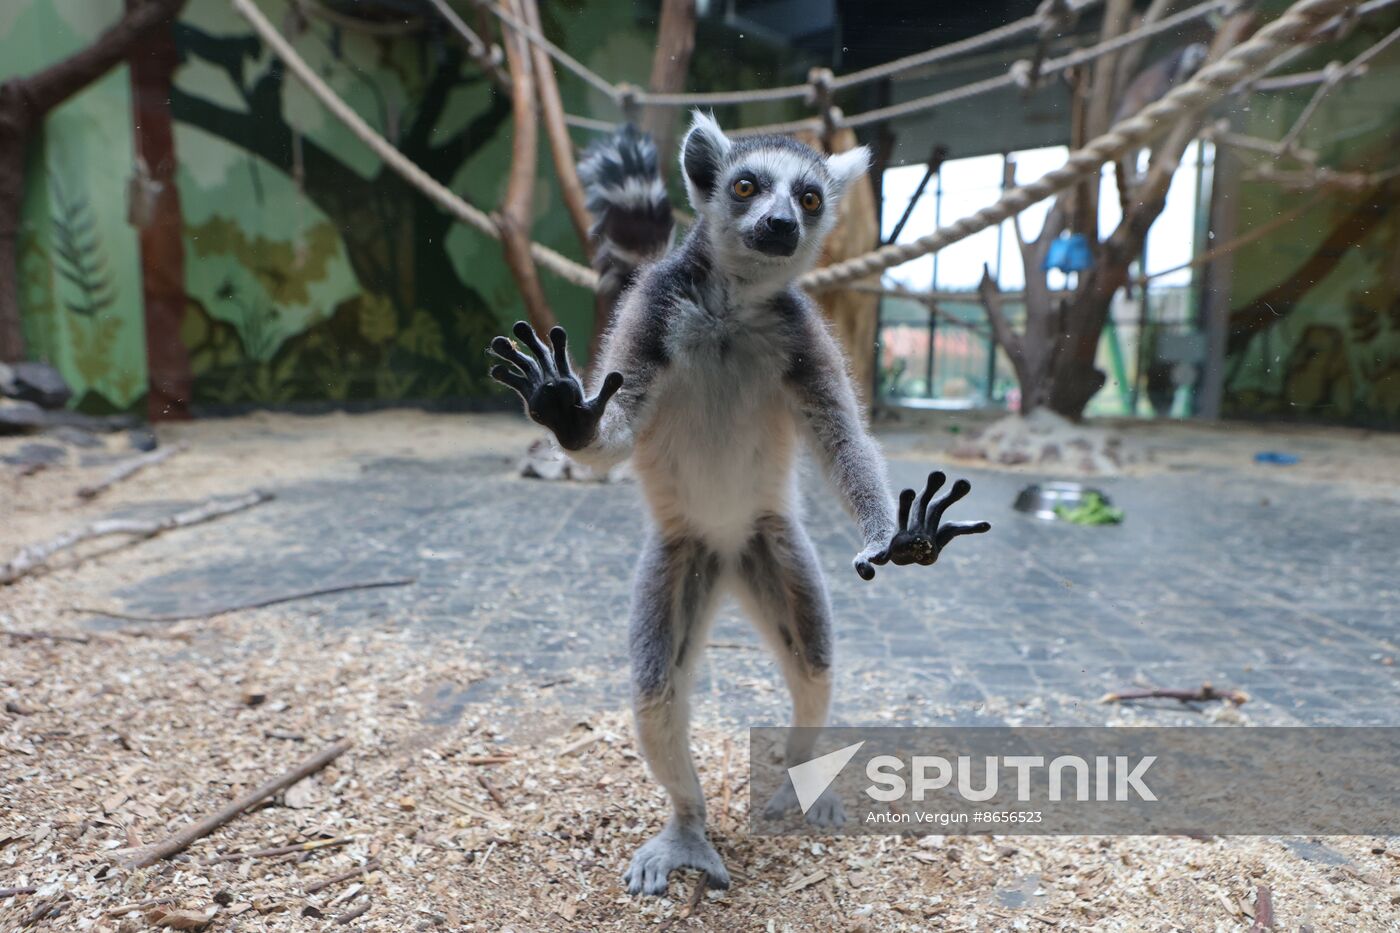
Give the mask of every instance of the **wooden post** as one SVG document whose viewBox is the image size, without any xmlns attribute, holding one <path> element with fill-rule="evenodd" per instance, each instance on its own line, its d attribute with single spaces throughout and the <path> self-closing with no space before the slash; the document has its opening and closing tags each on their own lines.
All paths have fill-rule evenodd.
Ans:
<svg viewBox="0 0 1400 933">
<path fill-rule="evenodd" d="M 695 45 L 696 13 L 695 0 L 663 0 L 660 13 L 657 42 L 650 77 L 649 89 L 655 93 L 677 93 L 683 91 Z M 646 108 L 642 120 L 642 129 L 651 135 L 657 146 L 660 166 L 664 177 L 672 160 L 675 130 L 680 108 L 652 106 Z"/>
<path fill-rule="evenodd" d="M 183 220 L 177 178 L 177 164 L 170 106 L 173 73 L 179 62 L 172 30 L 167 26 L 151 30 L 134 50 L 130 60 L 135 147 L 139 162 L 148 173 L 148 186 L 154 197 L 153 208 L 139 229 L 148 375 L 147 413 L 150 421 L 188 419 L 193 380 L 189 354 L 180 337 L 186 304 L 183 243 Z M 140 0 L 125 0 L 128 11 L 140 5 Z"/>
</svg>

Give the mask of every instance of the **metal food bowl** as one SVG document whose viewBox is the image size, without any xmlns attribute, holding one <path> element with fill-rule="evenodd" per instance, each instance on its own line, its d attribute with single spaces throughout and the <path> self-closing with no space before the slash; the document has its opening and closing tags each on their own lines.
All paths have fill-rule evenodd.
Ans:
<svg viewBox="0 0 1400 933">
<path fill-rule="evenodd" d="M 1059 507 L 1073 509 L 1083 504 L 1090 495 L 1098 495 L 1105 505 L 1111 506 L 1112 502 L 1107 495 L 1100 490 L 1073 482 L 1047 482 L 1028 486 L 1019 493 L 1013 507 L 1017 511 L 1025 513 L 1042 520 L 1060 520 L 1055 510 Z"/>
</svg>

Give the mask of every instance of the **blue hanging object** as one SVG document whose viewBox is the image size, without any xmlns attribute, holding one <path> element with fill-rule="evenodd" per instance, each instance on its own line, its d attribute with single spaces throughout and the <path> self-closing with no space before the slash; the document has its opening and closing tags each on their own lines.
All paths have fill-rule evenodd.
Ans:
<svg viewBox="0 0 1400 933">
<path fill-rule="evenodd" d="M 1043 263 L 1044 270 L 1057 269 L 1063 273 L 1080 272 L 1093 267 L 1093 258 L 1087 237 L 1082 234 L 1063 234 L 1051 243 Z"/>
</svg>

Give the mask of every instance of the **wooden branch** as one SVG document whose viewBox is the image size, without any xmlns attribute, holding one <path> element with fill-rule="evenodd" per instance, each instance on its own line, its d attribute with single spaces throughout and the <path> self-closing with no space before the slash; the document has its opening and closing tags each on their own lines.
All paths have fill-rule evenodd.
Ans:
<svg viewBox="0 0 1400 933">
<path fill-rule="evenodd" d="M 336 917 L 334 922 L 339 925 L 344 925 L 349 923 L 368 912 L 372 905 L 372 900 L 367 899 L 365 903 Z"/>
<path fill-rule="evenodd" d="M 86 644 L 91 641 L 90 637 L 70 635 L 40 631 L 5 631 L 4 634 L 17 641 L 53 641 Z"/>
<path fill-rule="evenodd" d="M 101 615 L 130 621 L 151 622 L 172 622 L 210 618 L 233 612 L 260 608 L 305 599 L 351 591 L 404 586 L 417 582 L 415 577 L 398 577 L 378 580 L 341 584 L 296 591 L 206 610 L 179 611 L 170 613 L 150 614 L 135 614 L 98 607 L 75 606 L 66 608 L 67 612 Z"/>
<path fill-rule="evenodd" d="M 19 887 L 0 887 L 0 899 L 13 897 L 19 895 L 32 894 L 37 892 L 37 888 L 33 886 L 21 886 Z"/>
<path fill-rule="evenodd" d="M 368 860 L 365 864 L 311 884 L 305 888 L 305 894 L 310 895 L 317 893 L 329 887 L 371 872 L 377 870 L 379 866 L 379 860 L 376 856 Z"/>
<path fill-rule="evenodd" d="M 542 336 L 555 325 L 556 320 L 544 294 L 530 248 L 530 233 L 533 211 L 538 139 L 538 110 L 529 44 L 518 30 L 506 29 L 503 36 L 512 89 L 512 152 L 505 193 L 497 219 L 506 261 L 521 295 L 526 314 L 535 330 Z M 510 10 L 517 18 L 521 15 L 520 0 L 509 0 Z"/>
<path fill-rule="evenodd" d="M 978 292 L 990 323 L 995 340 L 1002 348 L 1019 372 L 1025 367 L 1025 349 L 1020 335 L 1012 327 L 1004 312 L 1001 294 L 986 264 L 984 264 L 984 274 L 978 286 Z"/>
<path fill-rule="evenodd" d="M 183 511 L 154 520 L 130 519 L 103 519 L 24 549 L 9 562 L 0 566 L 0 585 L 10 584 L 24 576 L 48 570 L 48 560 L 56 554 L 87 541 L 118 534 L 132 536 L 121 547 L 130 546 L 173 529 L 192 526 L 248 509 L 273 499 L 273 494 L 262 491 L 252 492 L 227 499 L 206 501 Z"/>
<path fill-rule="evenodd" d="M 243 852 L 226 853 L 206 859 L 204 864 L 211 865 L 232 861 L 238 861 L 251 858 L 264 858 L 313 851 L 320 849 L 344 846 L 354 841 L 354 837 L 339 837 L 330 839 L 312 840 L 304 843 L 287 845 Z"/>
<path fill-rule="evenodd" d="M 147 867 L 185 849 L 194 842 L 206 836 L 255 805 L 308 776 L 319 771 L 354 745 L 350 739 L 341 739 L 280 776 L 243 795 L 215 813 L 175 833 L 127 861 L 125 868 L 131 869 Z"/>
<path fill-rule="evenodd" d="M 695 46 L 696 14 L 696 0 L 662 0 L 658 28 L 657 42 L 650 73 L 649 88 L 652 93 L 676 93 L 683 92 Z M 657 148 L 663 178 L 672 162 L 676 123 L 681 108 L 665 106 L 649 106 L 643 111 L 641 128 L 652 136 Z"/>
<path fill-rule="evenodd" d="M 1274 928 L 1275 924 L 1273 910 L 1271 889 L 1266 885 L 1259 883 L 1256 887 L 1255 914 L 1253 922 L 1250 929 L 1250 933 L 1259 933 Z"/>
<path fill-rule="evenodd" d="M 134 475 L 147 467 L 160 463 L 187 448 L 183 445 L 161 447 L 154 451 L 130 458 L 114 467 L 105 477 L 93 484 L 80 487 L 77 493 L 79 498 L 88 499 L 94 498 L 112 486 Z"/>
<path fill-rule="evenodd" d="M 1248 695 L 1241 691 L 1231 690 L 1218 691 L 1210 683 L 1205 683 L 1198 689 L 1193 691 L 1176 689 L 1155 689 L 1113 692 L 1105 695 L 1100 699 L 1100 703 L 1114 703 L 1142 699 L 1172 699 L 1183 703 L 1198 702 L 1223 701 L 1236 706 L 1245 704 L 1249 699 Z"/>
<path fill-rule="evenodd" d="M 507 810 L 508 806 L 507 801 L 499 790 L 482 774 L 478 773 L 477 778 L 478 782 L 489 795 L 497 806 L 503 810 Z"/>
<path fill-rule="evenodd" d="M 586 205 L 586 196 L 577 172 L 573 145 L 565 119 L 565 114 L 552 62 L 546 50 L 533 44 L 531 49 L 538 96 L 546 135 L 563 201 L 586 258 L 591 262 L 593 254 L 593 242 L 590 234 L 592 219 Z M 542 23 L 537 0 L 520 0 L 526 23 L 537 32 L 542 32 Z"/>
</svg>

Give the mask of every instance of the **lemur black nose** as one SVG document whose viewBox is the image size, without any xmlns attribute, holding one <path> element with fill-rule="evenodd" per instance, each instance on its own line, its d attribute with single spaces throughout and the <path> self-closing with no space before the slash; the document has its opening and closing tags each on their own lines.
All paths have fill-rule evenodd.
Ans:
<svg viewBox="0 0 1400 933">
<path fill-rule="evenodd" d="M 798 227 L 796 220 L 788 217 L 778 216 L 770 216 L 766 222 L 769 229 L 772 233 L 780 235 L 789 235 L 796 232 Z"/>
</svg>

